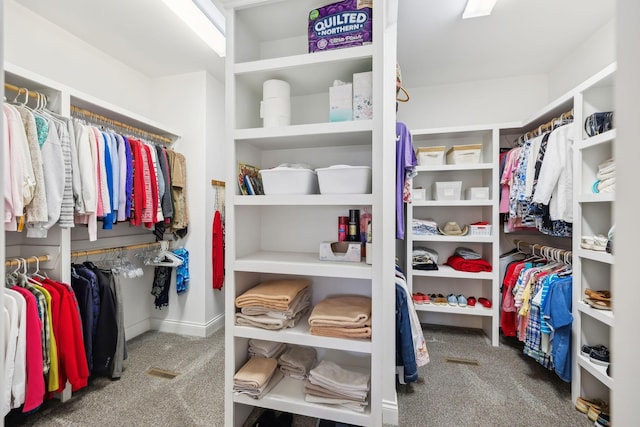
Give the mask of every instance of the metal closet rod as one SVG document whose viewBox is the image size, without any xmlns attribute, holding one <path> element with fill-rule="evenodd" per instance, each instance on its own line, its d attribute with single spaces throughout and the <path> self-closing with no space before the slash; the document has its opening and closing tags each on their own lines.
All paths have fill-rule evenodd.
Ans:
<svg viewBox="0 0 640 427">
<path fill-rule="evenodd" d="M 5 260 L 5 267 L 9 267 L 23 265 L 26 261 L 26 264 L 30 264 L 49 261 L 52 258 L 48 255 L 43 255 L 39 256 L 21 257 Z"/>
<path fill-rule="evenodd" d="M 71 257 L 74 258 L 85 256 L 97 255 L 106 253 L 126 251 L 152 248 L 161 246 L 161 242 L 152 242 L 154 243 L 139 244 L 117 247 L 98 249 L 87 250 L 81 251 L 76 251 L 71 253 Z"/>
<path fill-rule="evenodd" d="M 14 84 L 5 83 L 4 85 L 5 89 L 10 90 L 19 94 L 20 94 L 26 91 L 29 97 L 37 98 L 43 96 L 47 96 L 45 95 L 40 93 L 26 88 L 13 85 Z"/>
<path fill-rule="evenodd" d="M 163 142 L 170 145 L 173 141 L 172 139 L 162 135 L 157 134 L 141 129 L 135 127 L 110 118 L 106 117 L 83 108 L 78 107 L 74 105 L 71 105 L 71 112 L 76 113 L 95 120 L 136 133 L 148 136 L 149 137 Z"/>
<path fill-rule="evenodd" d="M 515 238 L 514 242 L 517 250 L 524 253 L 528 253 L 561 262 L 572 263 L 572 251 L 565 250 L 549 246 L 526 242 Z"/>
</svg>

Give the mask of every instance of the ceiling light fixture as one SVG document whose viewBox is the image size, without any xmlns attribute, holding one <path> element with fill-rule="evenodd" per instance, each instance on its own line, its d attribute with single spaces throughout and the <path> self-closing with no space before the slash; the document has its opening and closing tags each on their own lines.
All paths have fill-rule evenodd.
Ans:
<svg viewBox="0 0 640 427">
<path fill-rule="evenodd" d="M 166 6 L 175 14 L 211 48 L 215 52 L 221 57 L 225 57 L 226 48 L 226 44 L 224 32 L 224 15 L 208 0 L 163 0 Z"/>
<path fill-rule="evenodd" d="M 465 19 L 490 15 L 494 6 L 495 6 L 496 0 L 467 0 L 467 4 L 462 16 L 463 19 Z"/>
</svg>

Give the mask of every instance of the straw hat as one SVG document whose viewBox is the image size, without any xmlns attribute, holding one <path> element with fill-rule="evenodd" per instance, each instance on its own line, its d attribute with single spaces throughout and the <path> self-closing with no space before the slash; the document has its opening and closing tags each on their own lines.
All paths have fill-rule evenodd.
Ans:
<svg viewBox="0 0 640 427">
<path fill-rule="evenodd" d="M 451 236 L 462 236 L 468 234 L 468 226 L 466 225 L 461 229 L 459 225 L 455 222 L 448 222 L 442 227 L 437 227 L 441 234 Z"/>
</svg>

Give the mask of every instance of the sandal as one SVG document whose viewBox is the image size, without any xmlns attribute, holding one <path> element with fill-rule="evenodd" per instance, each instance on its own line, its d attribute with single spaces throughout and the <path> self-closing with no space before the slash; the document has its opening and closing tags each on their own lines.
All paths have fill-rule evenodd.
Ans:
<svg viewBox="0 0 640 427">
<path fill-rule="evenodd" d="M 603 301 L 590 298 L 586 298 L 585 297 L 584 302 L 591 306 L 593 308 L 603 310 L 612 310 L 610 301 Z"/>
<path fill-rule="evenodd" d="M 589 410 L 589 408 L 593 407 L 600 410 L 608 405 L 604 400 L 600 399 L 589 399 L 581 397 L 578 397 L 575 404 L 576 409 L 580 412 L 586 414 Z"/>
<path fill-rule="evenodd" d="M 583 236 L 581 240 L 581 245 L 580 243 L 581 248 L 586 249 L 600 251 L 605 251 L 606 249 L 608 238 L 600 234 L 593 236 Z"/>
<path fill-rule="evenodd" d="M 587 288 L 586 290 L 585 288 L 585 293 L 589 298 L 594 300 L 610 302 L 611 300 L 611 292 L 607 290 L 603 290 L 595 291 L 592 290 Z"/>
</svg>

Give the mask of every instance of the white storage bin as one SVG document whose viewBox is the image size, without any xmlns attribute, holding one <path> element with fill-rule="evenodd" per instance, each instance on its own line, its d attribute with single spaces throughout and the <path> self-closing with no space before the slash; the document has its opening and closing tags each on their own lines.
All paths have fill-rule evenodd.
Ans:
<svg viewBox="0 0 640 427">
<path fill-rule="evenodd" d="M 296 167 L 282 166 L 283 165 L 270 169 L 265 169 L 259 170 L 262 178 L 265 195 L 290 194 L 294 195 L 305 194 L 318 194 L 318 182 L 316 172 L 310 169 Z"/>
<path fill-rule="evenodd" d="M 455 145 L 447 151 L 446 159 L 448 164 L 456 164 L 479 163 L 482 161 L 481 157 L 483 144 L 471 144 L 469 145 Z"/>
<path fill-rule="evenodd" d="M 432 187 L 433 197 L 434 200 L 460 200 L 461 194 L 461 181 L 448 181 L 444 182 L 435 182 Z"/>
<path fill-rule="evenodd" d="M 422 201 L 426 200 L 426 189 L 422 188 L 413 188 L 412 191 L 412 197 L 413 201 Z"/>
<path fill-rule="evenodd" d="M 488 224 L 477 225 L 471 224 L 469 226 L 469 230 L 470 230 L 469 234 L 473 236 L 490 236 L 492 232 L 492 225 Z"/>
<path fill-rule="evenodd" d="M 320 168 L 316 169 L 320 192 L 322 194 L 371 194 L 371 167 L 367 166 L 334 165 L 326 168 Z"/>
<path fill-rule="evenodd" d="M 471 187 L 466 189 L 466 196 L 467 200 L 489 200 L 489 187 Z"/>
<path fill-rule="evenodd" d="M 417 157 L 419 165 L 423 166 L 432 165 L 444 165 L 444 158 L 446 147 L 444 146 L 434 146 L 432 147 L 419 147 L 417 150 Z"/>
</svg>

